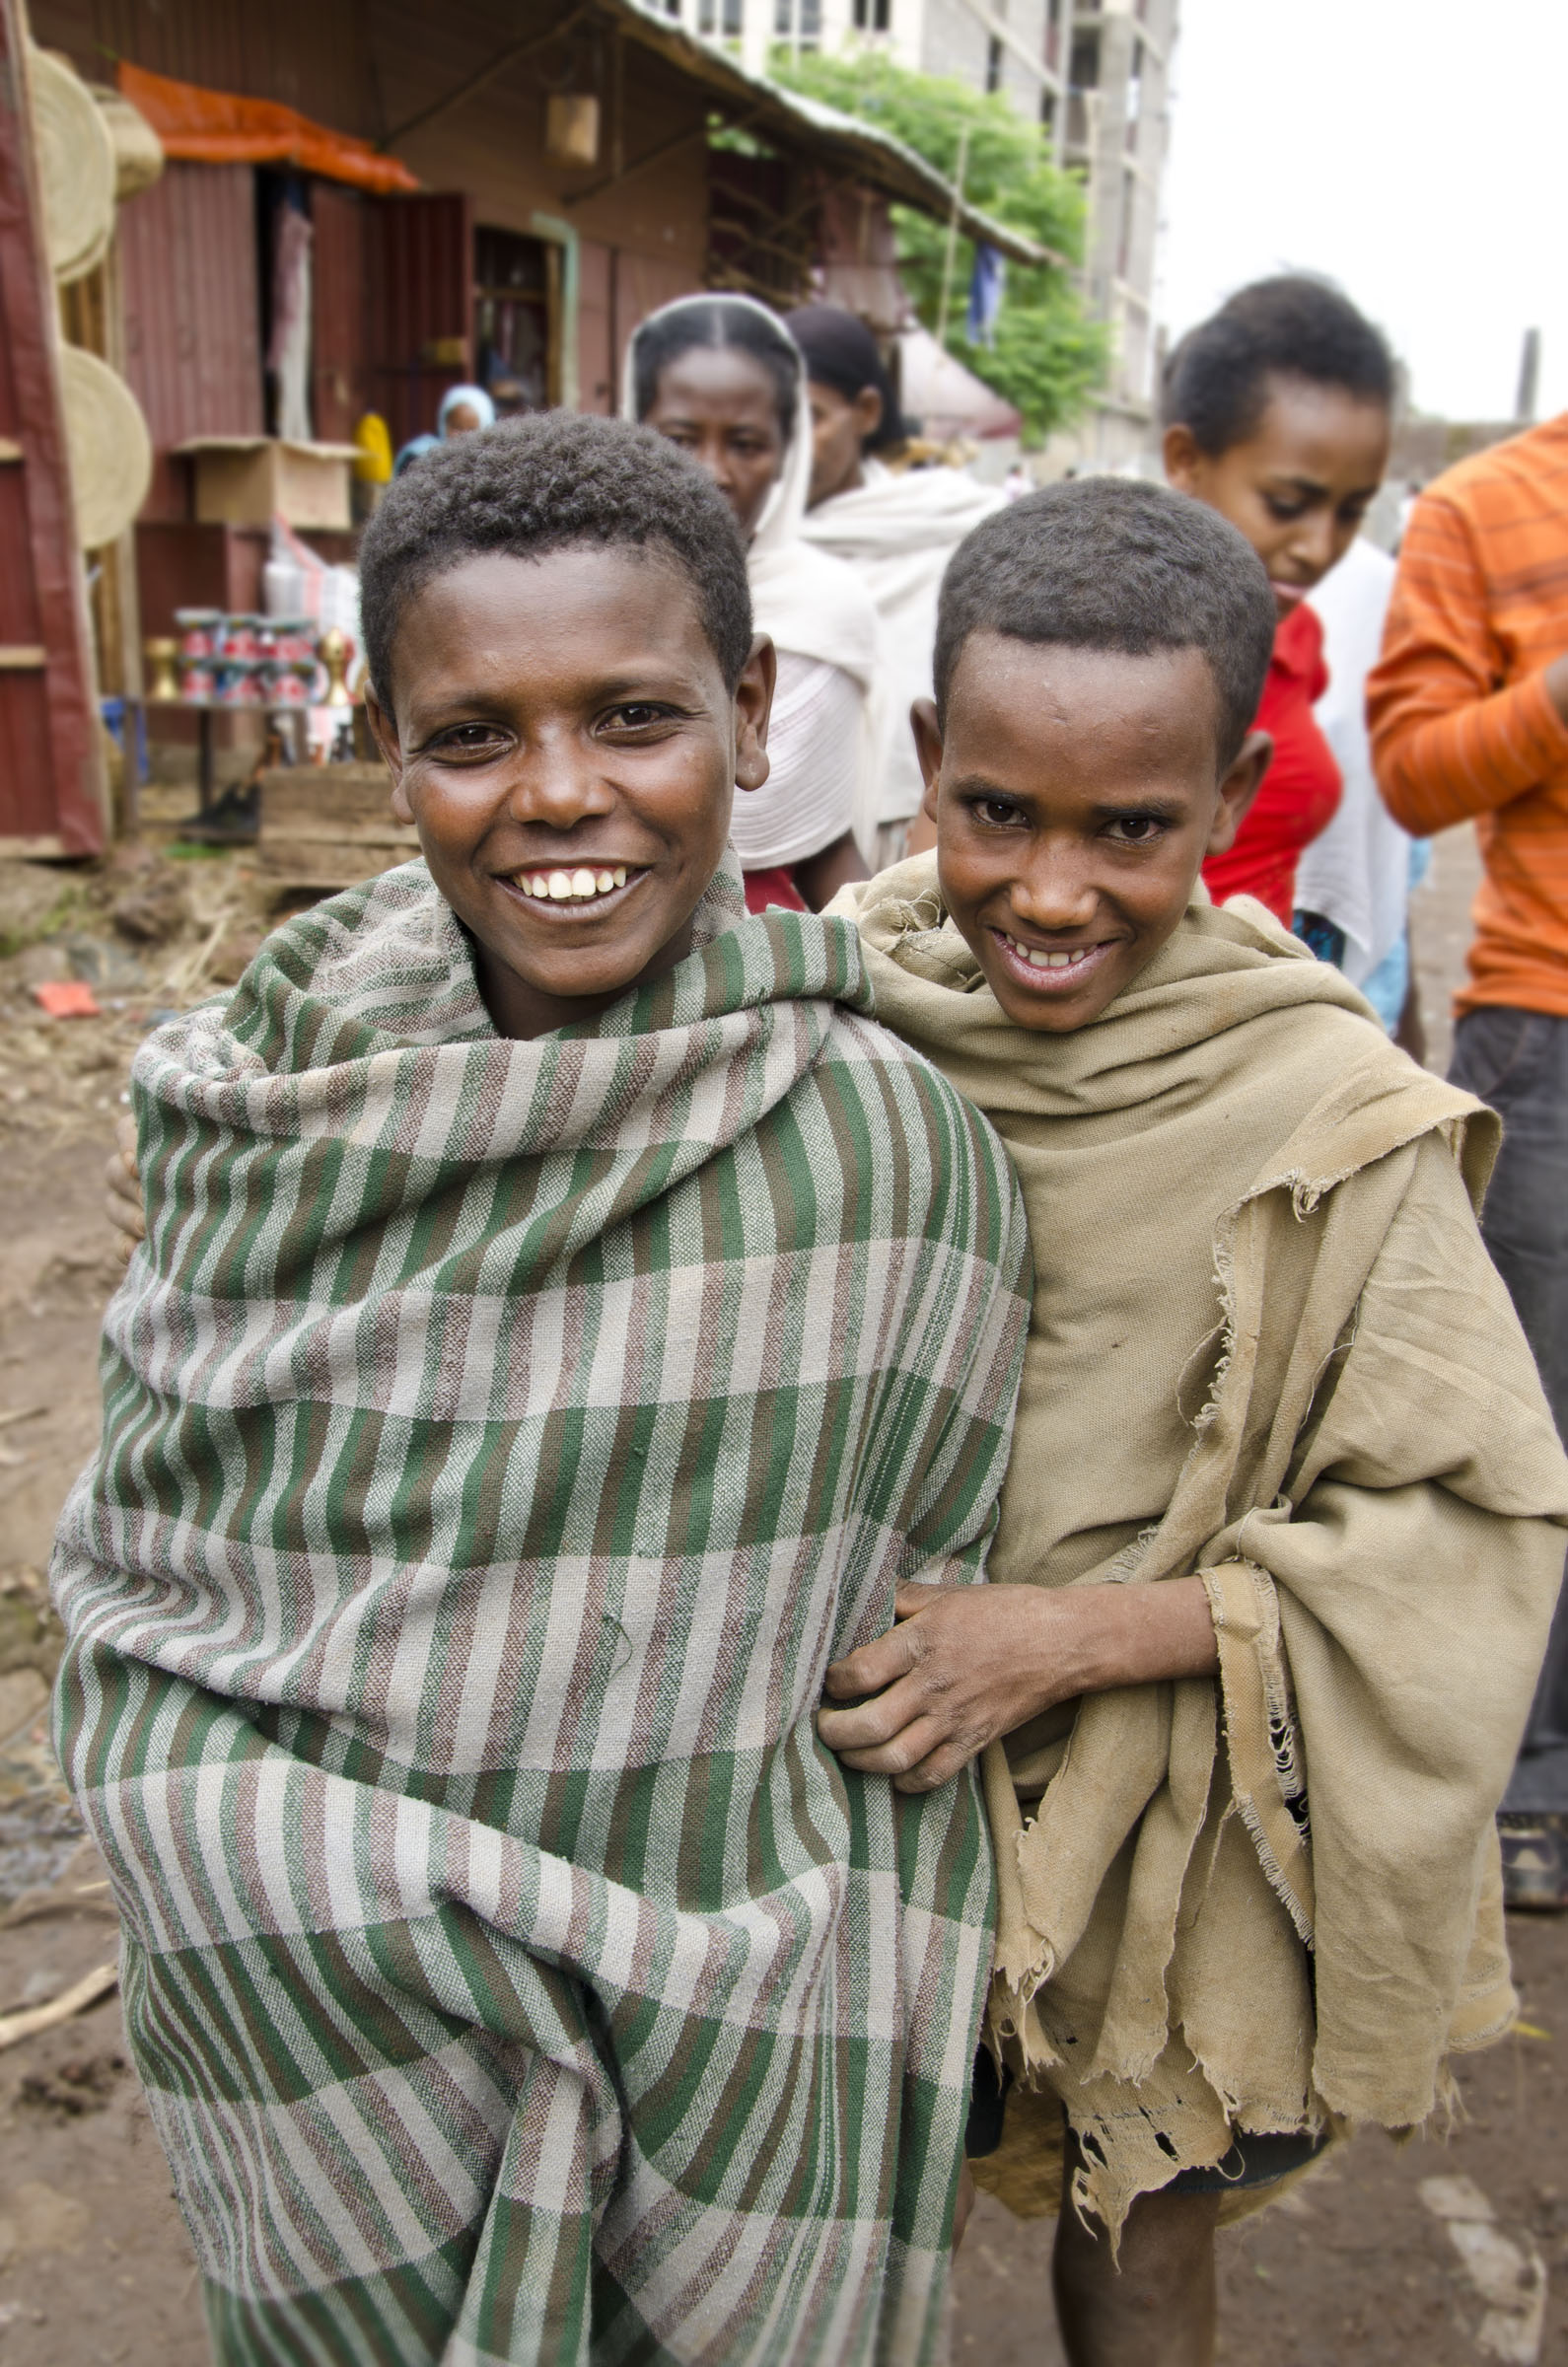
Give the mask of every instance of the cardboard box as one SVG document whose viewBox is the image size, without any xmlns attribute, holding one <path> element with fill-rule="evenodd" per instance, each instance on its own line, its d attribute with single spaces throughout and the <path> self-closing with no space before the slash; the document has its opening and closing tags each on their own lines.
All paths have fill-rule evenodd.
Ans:
<svg viewBox="0 0 1568 2367">
<path fill-rule="evenodd" d="M 176 454 L 193 460 L 196 523 L 267 527 L 277 515 L 294 527 L 343 531 L 351 526 L 350 470 L 359 454 L 353 445 L 298 442 L 270 438 L 203 436 L 174 447 Z"/>
</svg>

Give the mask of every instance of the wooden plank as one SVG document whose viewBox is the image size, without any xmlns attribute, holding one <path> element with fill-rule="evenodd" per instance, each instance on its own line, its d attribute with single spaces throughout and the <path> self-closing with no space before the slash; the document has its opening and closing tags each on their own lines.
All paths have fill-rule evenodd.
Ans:
<svg viewBox="0 0 1568 2367">
<path fill-rule="evenodd" d="M 0 549 L 0 568 L 31 575 L 38 637 L 47 654 L 36 757 L 18 778 L 9 765 L 0 781 L 0 831 L 14 837 L 56 836 L 70 855 L 97 854 L 106 840 L 107 781 L 94 672 L 85 569 L 77 546 L 60 394 L 58 301 L 43 246 L 40 197 L 31 136 L 24 0 L 0 0 L 0 432 L 25 446 L 23 514 L 14 521 L 20 547 Z"/>
<path fill-rule="evenodd" d="M 0 465 L 21 464 L 24 457 L 22 445 L 12 439 L 0 437 Z"/>
<path fill-rule="evenodd" d="M 47 663 L 47 654 L 42 645 L 0 645 L 0 670 L 27 671 L 43 669 Z"/>
<path fill-rule="evenodd" d="M 261 826 L 257 850 L 260 872 L 272 885 L 328 890 L 350 887 L 417 856 L 420 850 L 415 828 L 396 822 L 390 811 L 391 775 L 379 763 L 352 763 L 322 767 L 303 766 L 269 769 L 260 778 Z"/>
<path fill-rule="evenodd" d="M 75 851 L 68 848 L 60 837 L 47 835 L 32 836 L 0 836 L 0 861 L 27 861 L 58 860 Z"/>
<path fill-rule="evenodd" d="M 369 849 L 361 845 L 335 846 L 325 842 L 306 845 L 286 841 L 273 843 L 258 865 L 258 873 L 271 887 L 303 888 L 330 892 L 360 885 L 411 858 L 418 849 Z"/>
</svg>

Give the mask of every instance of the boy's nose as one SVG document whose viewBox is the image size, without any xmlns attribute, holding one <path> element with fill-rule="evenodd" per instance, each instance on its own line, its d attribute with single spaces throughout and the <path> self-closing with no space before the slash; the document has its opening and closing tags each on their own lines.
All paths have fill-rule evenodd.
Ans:
<svg viewBox="0 0 1568 2367">
<path fill-rule="evenodd" d="M 1094 917 L 1097 906 L 1097 892 L 1089 875 L 1073 862 L 1059 858 L 1037 864 L 1017 876 L 1011 889 L 1011 902 L 1019 920 L 1043 929 L 1062 929 L 1081 926 Z"/>
<path fill-rule="evenodd" d="M 590 750 L 582 746 L 573 736 L 533 745 L 522 750 L 508 789 L 507 805 L 514 820 L 565 830 L 586 819 L 607 813 L 613 808 L 614 797 Z"/>
</svg>

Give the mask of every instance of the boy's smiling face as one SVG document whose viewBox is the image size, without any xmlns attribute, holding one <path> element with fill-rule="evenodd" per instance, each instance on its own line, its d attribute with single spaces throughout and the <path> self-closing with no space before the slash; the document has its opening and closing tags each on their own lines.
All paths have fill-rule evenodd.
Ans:
<svg viewBox="0 0 1568 2367">
<path fill-rule="evenodd" d="M 771 644 L 759 640 L 732 696 L 684 573 L 659 550 L 611 544 L 565 548 L 537 559 L 479 555 L 436 576 L 408 604 L 395 636 L 392 714 L 370 699 L 371 720 L 393 776 L 393 812 L 415 825 L 434 883 L 475 939 L 481 988 L 500 1032 L 528 1038 L 589 1016 L 673 967 L 690 949 L 692 915 L 724 853 L 735 784 L 753 789 L 767 777 L 765 739 L 774 669 Z"/>
<path fill-rule="evenodd" d="M 1033 1032 L 1068 1033 L 1091 1023 L 1145 967 L 1178 925 L 1203 859 L 1229 848 L 1272 753 L 1267 735 L 1251 734 L 1229 768 L 1217 762 L 1218 697 L 1208 662 L 1196 648 L 1161 649 L 1142 655 L 1022 640 L 977 630 L 963 644 L 950 683 L 945 734 L 929 700 L 915 709 L 916 738 L 938 834 L 939 877 L 944 900 L 1009 1019 Z"/>
</svg>

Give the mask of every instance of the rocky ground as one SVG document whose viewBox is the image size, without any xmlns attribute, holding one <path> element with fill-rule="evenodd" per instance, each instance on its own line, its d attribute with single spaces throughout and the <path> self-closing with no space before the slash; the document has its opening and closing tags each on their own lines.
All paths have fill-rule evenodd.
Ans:
<svg viewBox="0 0 1568 2367">
<path fill-rule="evenodd" d="M 33 866 L 0 867 L 0 2017 L 47 2003 L 114 1961 L 115 1929 L 101 1864 L 83 1837 L 48 1753 L 43 1711 L 56 1645 L 40 1577 L 60 1501 L 95 1439 L 97 1327 L 116 1272 L 100 1181 L 134 1045 L 151 1020 L 237 974 L 267 918 L 265 899 L 244 857 L 169 861 L 153 799 L 151 851 L 87 876 Z M 1449 2367 L 1568 2358 L 1568 1927 L 1537 1921 L 1513 1931 L 1525 2015 L 1515 2036 L 1462 2072 L 1462 2111 L 1449 2142 L 1363 2137 L 1284 2205 L 1222 2239 L 1225 2362 L 1264 2358 L 1278 2367 Z M 116 1994 L 112 1989 L 67 2022 L 0 2048 L 0 2367 L 198 2367 L 208 2356 L 190 2248 L 171 2196 L 169 2174 L 126 2059 Z M 958 2367 L 1061 2367 L 1049 2293 L 1048 2233 L 982 2199 L 956 2273 L 955 2345 Z M 1466 832 L 1439 842 L 1436 881 L 1420 897 L 1417 928 L 1431 1065 L 1447 1057 L 1447 993 L 1461 962 L 1474 852 Z M 31 994 L 36 983 L 74 976 L 93 984 L 102 1017 L 49 1021 Z"/>
</svg>

